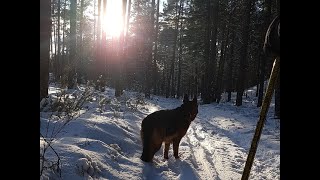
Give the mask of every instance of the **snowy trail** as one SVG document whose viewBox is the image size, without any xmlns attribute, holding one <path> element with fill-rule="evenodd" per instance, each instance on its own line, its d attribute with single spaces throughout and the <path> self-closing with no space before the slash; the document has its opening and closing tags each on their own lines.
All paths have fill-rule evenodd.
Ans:
<svg viewBox="0 0 320 180">
<path fill-rule="evenodd" d="M 113 97 L 113 90 L 107 89 L 105 96 L 110 101 L 101 112 L 95 102 L 88 105 L 87 111 L 74 121 L 70 122 L 56 140 L 54 146 L 61 156 L 62 162 L 62 179 L 74 180 L 81 179 L 108 179 L 153 180 L 205 180 L 209 179 L 218 180 L 240 180 L 245 163 L 259 113 L 259 109 L 248 106 L 236 107 L 231 104 L 217 104 L 199 105 L 199 112 L 196 118 L 191 124 L 186 135 L 182 138 L 179 148 L 179 159 L 174 159 L 172 145 L 169 150 L 169 160 L 164 160 L 163 155 L 164 144 L 155 155 L 152 163 L 146 163 L 140 160 L 142 145 L 140 137 L 141 120 L 152 112 L 162 109 L 172 109 L 181 105 L 181 100 L 154 96 L 151 100 L 145 100 L 145 103 L 130 110 L 133 106 L 128 106 L 128 100 L 137 98 L 136 94 L 130 93 L 118 100 Z M 268 117 L 261 138 L 250 175 L 250 179 L 257 180 L 280 179 L 280 145 L 279 132 L 275 129 L 276 125 L 274 120 Z M 42 125 L 47 123 L 44 117 Z M 45 125 L 41 131 L 46 131 Z M 50 171 L 45 175 L 50 177 Z M 55 123 L 50 122 L 53 128 Z"/>
<path fill-rule="evenodd" d="M 208 177 L 212 177 L 215 179 L 240 179 L 244 161 L 245 155 L 237 145 L 217 130 L 220 127 L 216 127 L 209 121 L 214 119 L 214 117 L 220 115 L 217 110 L 211 109 L 212 114 L 206 114 L 213 119 L 207 119 L 200 115 L 196 121 L 191 127 L 189 132 L 187 136 L 190 142 L 190 147 L 193 149 L 195 160 L 201 167 L 199 171 L 201 175 L 201 179 L 205 179 Z M 199 115 L 203 110 L 203 108 L 200 108 Z M 228 122 L 226 118 L 220 118 L 224 120 Z"/>
<path fill-rule="evenodd" d="M 236 112 L 229 111 L 219 106 L 215 107 L 211 105 L 201 105 L 199 108 L 199 113 L 196 119 L 192 123 L 186 135 L 181 141 L 179 150 L 180 156 L 180 160 L 185 163 L 185 165 L 193 168 L 196 173 L 191 176 L 180 177 L 179 174 L 184 174 L 184 168 L 180 168 L 179 172 L 176 172 L 177 176 L 173 179 L 206 179 L 210 178 L 218 180 L 241 179 L 242 172 L 244 167 L 250 145 L 253 135 L 255 126 L 255 122 L 251 122 L 247 120 L 247 117 L 240 114 L 235 115 Z M 258 164 L 262 169 L 264 167 L 257 157 L 253 166 L 252 171 L 256 170 Z M 252 179 L 270 179 L 265 176 L 261 176 L 251 176 Z M 162 159 L 163 148 L 161 152 L 156 154 L 155 158 Z M 172 149 L 170 149 L 169 154 L 172 159 Z M 171 171 L 175 172 L 174 167 L 170 167 Z M 173 178 L 173 176 L 169 176 L 168 178 Z M 182 164 L 178 164 L 179 167 Z M 266 163 L 265 166 L 269 166 Z"/>
<path fill-rule="evenodd" d="M 216 128 L 203 117 L 199 116 L 193 123 L 190 127 L 187 134 L 183 139 L 180 146 L 180 153 L 188 154 L 186 159 L 182 159 L 196 168 L 196 171 L 199 175 L 199 179 L 206 179 L 210 177 L 217 180 L 222 179 L 241 179 L 241 174 L 244 164 L 245 155 L 237 145 L 229 139 L 225 137 L 221 134 L 215 132 Z M 199 111 L 199 115 L 203 110 L 200 106 Z M 214 113 L 217 115 L 219 115 L 215 110 Z"/>
</svg>

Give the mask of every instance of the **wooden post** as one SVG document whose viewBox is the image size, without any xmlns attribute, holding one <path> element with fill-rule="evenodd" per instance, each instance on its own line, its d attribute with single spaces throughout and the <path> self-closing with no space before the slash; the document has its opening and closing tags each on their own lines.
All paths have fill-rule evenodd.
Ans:
<svg viewBox="0 0 320 180">
<path fill-rule="evenodd" d="M 242 176 L 241 180 L 248 180 L 250 173 L 250 172 L 254 159 L 258 145 L 263 128 L 266 117 L 271 101 L 274 90 L 280 67 L 280 57 L 278 56 L 275 60 L 273 66 L 269 81 L 264 99 L 262 105 L 260 113 L 259 120 L 256 127 L 254 136 L 251 145 Z"/>
</svg>

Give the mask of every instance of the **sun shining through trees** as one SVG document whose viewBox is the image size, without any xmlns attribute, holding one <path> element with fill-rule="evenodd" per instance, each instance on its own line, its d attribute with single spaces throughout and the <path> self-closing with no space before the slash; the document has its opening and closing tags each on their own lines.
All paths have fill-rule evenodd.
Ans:
<svg viewBox="0 0 320 180">
<path fill-rule="evenodd" d="M 106 32 L 107 37 L 119 37 L 122 30 L 123 30 L 124 24 L 123 26 L 122 7 L 122 1 L 118 0 L 108 0 L 107 5 L 107 10 L 106 14 L 104 13 L 101 20 L 103 31 Z"/>
</svg>

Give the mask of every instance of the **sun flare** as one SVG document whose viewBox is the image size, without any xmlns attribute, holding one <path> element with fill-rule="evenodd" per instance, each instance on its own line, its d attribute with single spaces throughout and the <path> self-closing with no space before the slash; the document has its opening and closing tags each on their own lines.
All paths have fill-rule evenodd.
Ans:
<svg viewBox="0 0 320 180">
<path fill-rule="evenodd" d="M 121 35 L 120 34 L 122 30 L 124 25 L 123 24 L 122 18 L 123 18 L 121 13 L 122 11 L 122 1 L 118 0 L 109 0 L 107 4 L 107 10 L 106 14 L 103 15 L 101 21 L 103 29 L 103 31 L 105 31 L 107 36 L 117 37 Z"/>
</svg>

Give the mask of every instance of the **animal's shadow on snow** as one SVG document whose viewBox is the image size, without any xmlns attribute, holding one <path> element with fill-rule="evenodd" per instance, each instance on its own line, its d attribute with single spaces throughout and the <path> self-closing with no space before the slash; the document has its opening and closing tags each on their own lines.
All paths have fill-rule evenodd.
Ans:
<svg viewBox="0 0 320 180">
<path fill-rule="evenodd" d="M 184 160 L 176 159 L 162 160 L 164 159 L 156 161 L 163 161 L 161 162 L 155 162 L 149 163 L 143 162 L 142 173 L 142 179 L 147 180 L 162 180 L 167 179 L 166 174 L 168 174 L 163 172 L 170 172 L 175 174 L 175 176 L 179 176 L 180 178 L 178 179 L 191 180 L 200 180 L 199 175 L 195 172 L 193 167 L 185 161 Z M 166 161 L 168 162 L 163 162 Z"/>
</svg>

